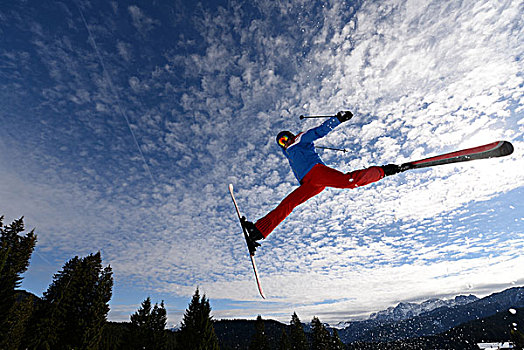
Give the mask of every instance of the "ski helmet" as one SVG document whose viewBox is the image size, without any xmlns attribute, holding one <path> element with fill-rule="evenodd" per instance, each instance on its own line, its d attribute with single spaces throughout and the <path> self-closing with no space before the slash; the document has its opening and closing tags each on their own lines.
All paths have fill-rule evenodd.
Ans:
<svg viewBox="0 0 524 350">
<path fill-rule="evenodd" d="M 280 147 L 285 148 L 285 146 L 289 139 L 293 139 L 295 136 L 294 134 L 289 131 L 283 131 L 279 132 L 276 138 L 277 143 Z"/>
</svg>

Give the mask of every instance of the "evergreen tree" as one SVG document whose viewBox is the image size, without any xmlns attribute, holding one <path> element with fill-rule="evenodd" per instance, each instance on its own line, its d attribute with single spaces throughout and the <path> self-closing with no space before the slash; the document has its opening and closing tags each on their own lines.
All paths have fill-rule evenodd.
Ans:
<svg viewBox="0 0 524 350">
<path fill-rule="evenodd" d="M 312 350 L 328 350 L 330 346 L 331 342 L 331 337 L 329 333 L 325 327 L 316 316 L 312 320 L 312 332 L 313 344 Z"/>
<path fill-rule="evenodd" d="M 265 333 L 265 326 L 261 316 L 259 315 L 255 323 L 255 327 L 256 331 L 249 346 L 249 350 L 269 350 L 270 348 L 269 343 L 267 337 Z"/>
<path fill-rule="evenodd" d="M 33 230 L 22 236 L 18 235 L 24 231 L 23 217 L 8 226 L 3 226 L 3 215 L 0 218 L 0 348 L 5 349 L 16 348 L 22 339 L 26 323 L 32 312 L 33 299 L 17 302 L 15 297 L 16 293 L 15 289 L 20 285 L 22 278 L 22 273 L 26 271 L 29 265 L 29 261 L 36 243 L 36 237 Z"/>
<path fill-rule="evenodd" d="M 11 310 L 8 323 L 9 325 L 9 331 L 4 341 L 0 343 L 0 349 L 5 350 L 15 350 L 19 349 L 24 338 L 25 333 L 34 309 L 35 299 L 37 298 L 32 295 L 22 296 L 20 293 L 17 297 L 18 300 Z"/>
<path fill-rule="evenodd" d="M 103 329 L 103 333 L 102 338 L 98 346 L 98 350 L 109 350 L 126 349 L 125 341 L 129 336 L 130 330 L 129 332 L 130 324 L 123 322 L 107 322 Z"/>
<path fill-rule="evenodd" d="M 165 308 L 164 301 L 162 300 L 159 306 L 156 302 L 152 312 L 152 322 L 151 326 L 155 333 L 155 342 L 159 339 L 163 340 L 163 336 L 167 323 L 167 312 Z"/>
<path fill-rule="evenodd" d="M 165 330 L 166 338 L 166 350 L 177 350 L 181 348 L 178 346 L 177 337 L 178 333 L 171 330 Z"/>
<path fill-rule="evenodd" d="M 53 349 L 96 349 L 101 338 L 103 327 L 106 322 L 109 307 L 108 303 L 111 297 L 113 283 L 111 267 L 102 268 L 100 252 L 82 258 L 76 257 L 66 262 L 62 270 L 55 274 L 52 283 L 44 294 L 42 301 L 39 305 L 33 323 L 35 328 L 30 333 L 30 347 Z"/>
<path fill-rule="evenodd" d="M 142 302 L 141 306 L 131 317 L 131 340 L 129 347 L 131 348 L 151 350 L 164 349 L 166 345 L 166 335 L 164 331 L 167 323 L 167 315 L 163 300 L 160 305 L 160 306 L 156 303 L 153 308 L 149 297 Z"/>
<path fill-rule="evenodd" d="M 293 350 L 308 350 L 308 344 L 304 330 L 301 322 L 299 318 L 296 313 L 294 313 L 290 322 L 291 328 L 291 332 L 290 336 L 291 340 L 291 345 Z"/>
<path fill-rule="evenodd" d="M 331 338 L 331 344 L 330 349 L 333 350 L 342 350 L 346 349 L 346 347 L 344 343 L 342 342 L 336 329 L 333 329 L 333 334 Z"/>
<path fill-rule="evenodd" d="M 284 328 L 282 331 L 279 344 L 279 350 L 291 350 L 292 348 L 289 338 Z"/>
<path fill-rule="evenodd" d="M 211 309 L 208 299 L 204 296 L 200 299 L 199 289 L 197 288 L 188 307 L 185 312 L 182 322 L 180 333 L 180 344 L 182 349 L 193 350 L 219 350 L 218 340 L 214 330 L 212 318 L 210 315 Z"/>
</svg>

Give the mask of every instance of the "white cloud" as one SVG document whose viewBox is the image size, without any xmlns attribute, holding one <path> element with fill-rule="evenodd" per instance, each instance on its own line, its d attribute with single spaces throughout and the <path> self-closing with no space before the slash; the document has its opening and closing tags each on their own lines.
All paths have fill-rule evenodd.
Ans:
<svg viewBox="0 0 524 350">
<path fill-rule="evenodd" d="M 133 26 L 142 34 L 144 35 L 148 32 L 152 30 L 156 25 L 159 25 L 159 21 L 147 16 L 139 7 L 135 5 L 128 6 L 128 11 L 131 17 Z"/>
<path fill-rule="evenodd" d="M 129 62 L 132 59 L 131 46 L 130 44 L 122 42 L 118 42 L 117 44 L 117 48 L 118 52 L 120 55 L 124 60 Z"/>
</svg>

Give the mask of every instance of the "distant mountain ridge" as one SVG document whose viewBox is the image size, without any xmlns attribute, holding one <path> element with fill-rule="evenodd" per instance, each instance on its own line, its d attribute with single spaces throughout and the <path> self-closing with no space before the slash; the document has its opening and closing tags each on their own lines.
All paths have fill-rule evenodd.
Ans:
<svg viewBox="0 0 524 350">
<path fill-rule="evenodd" d="M 395 307 L 389 307 L 388 309 L 371 314 L 369 318 L 380 321 L 399 321 L 411 318 L 419 315 L 423 313 L 431 311 L 440 307 L 452 307 L 460 305 L 465 305 L 480 299 L 473 295 L 465 296 L 461 295 L 449 300 L 435 299 L 430 299 L 419 304 L 413 303 L 400 303 Z"/>
<path fill-rule="evenodd" d="M 522 316 L 524 312 L 524 287 L 516 287 L 479 299 L 474 296 L 460 296 L 447 301 L 433 299 L 419 304 L 403 303 L 375 314 L 369 320 L 349 322 L 345 328 L 333 327 L 327 327 L 331 331 L 336 328 L 340 339 L 351 349 L 365 350 L 369 349 L 378 350 L 439 348 L 464 350 L 477 348 L 474 341 L 505 341 L 509 339 L 509 324 L 517 321 L 522 332 Z M 223 348 L 241 350 L 248 349 L 249 343 L 255 332 L 255 320 L 221 320 L 214 323 L 215 331 Z M 272 320 L 264 320 L 267 336 L 272 349 L 278 348 L 279 340 L 284 330 L 289 334 L 290 325 Z M 311 332 L 309 325 L 305 323 L 304 328 L 309 338 Z M 408 317 L 412 314 L 417 316 Z"/>
<path fill-rule="evenodd" d="M 425 311 L 414 317 L 398 320 L 381 320 L 376 318 L 363 321 L 350 322 L 345 329 L 339 329 L 340 338 L 347 343 L 358 341 L 391 341 L 439 334 L 459 325 L 470 321 L 488 317 L 505 310 L 524 307 L 524 287 L 516 287 L 464 304 L 456 304 L 452 306 L 441 306 L 429 311 Z M 460 303 L 468 301 L 460 299 Z M 404 305 L 400 308 L 404 311 Z"/>
<path fill-rule="evenodd" d="M 452 299 L 446 300 L 435 298 L 427 300 L 421 303 L 409 303 L 400 302 L 397 306 L 388 308 L 384 310 L 371 314 L 367 320 L 368 321 L 390 322 L 403 320 L 415 317 L 423 313 L 431 311 L 440 307 L 452 307 L 458 305 L 464 305 L 479 300 L 479 298 L 471 294 L 467 296 L 461 295 Z M 356 321 L 345 321 L 331 326 L 332 328 L 343 329 Z"/>
<path fill-rule="evenodd" d="M 510 341 L 515 344 L 515 349 L 522 349 L 524 346 L 524 308 L 519 309 L 505 310 L 492 316 L 468 322 L 460 325 L 438 335 L 383 342 L 355 342 L 348 345 L 346 350 L 404 350 L 435 349 L 458 350 L 479 350 L 478 343 L 504 343 Z"/>
<path fill-rule="evenodd" d="M 475 341 L 505 341 L 509 339 L 509 323 L 518 322 L 522 333 L 521 319 L 524 312 L 524 287 L 516 287 L 479 299 L 473 295 L 457 297 L 446 301 L 432 299 L 419 304 L 403 303 L 375 314 L 369 320 L 349 322 L 345 328 L 335 327 L 326 327 L 331 331 L 336 328 L 340 339 L 348 345 L 348 349 L 377 350 L 441 348 L 450 349 L 476 349 Z M 249 343 L 255 332 L 255 320 L 221 320 L 214 323 L 215 331 L 223 348 L 241 350 L 248 349 Z M 272 320 L 264 320 L 266 334 L 272 349 L 276 349 L 283 331 L 290 332 L 290 325 Z M 311 331 L 309 325 L 305 323 L 304 328 L 307 333 Z M 408 317 L 412 314 L 417 316 Z"/>
</svg>

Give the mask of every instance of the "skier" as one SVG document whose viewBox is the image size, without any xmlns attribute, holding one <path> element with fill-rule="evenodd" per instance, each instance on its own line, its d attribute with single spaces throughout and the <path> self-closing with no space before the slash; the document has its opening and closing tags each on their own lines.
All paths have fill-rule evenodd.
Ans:
<svg viewBox="0 0 524 350">
<path fill-rule="evenodd" d="M 279 205 L 255 223 L 248 221 L 243 217 L 242 222 L 248 232 L 251 245 L 253 249 L 261 245 L 257 241 L 266 238 L 292 211 L 296 207 L 321 192 L 327 187 L 342 188 L 353 188 L 366 185 L 377 181 L 385 177 L 403 171 L 399 165 L 391 164 L 380 166 L 373 166 L 365 169 L 353 171 L 345 174 L 325 165 L 315 151 L 314 141 L 325 136 L 338 125 L 351 119 L 354 115 L 349 111 L 341 111 L 317 127 L 295 135 L 289 131 L 281 131 L 276 138 L 277 143 L 288 160 L 292 170 L 300 185 L 300 186 L 283 199 Z"/>
</svg>

